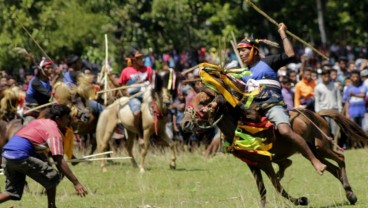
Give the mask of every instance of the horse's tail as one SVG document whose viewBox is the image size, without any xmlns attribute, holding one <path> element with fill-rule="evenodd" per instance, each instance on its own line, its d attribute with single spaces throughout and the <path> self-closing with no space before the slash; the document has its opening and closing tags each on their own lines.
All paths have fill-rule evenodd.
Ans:
<svg viewBox="0 0 368 208">
<path fill-rule="evenodd" d="M 351 138 L 357 141 L 360 141 L 366 143 L 368 142 L 368 136 L 360 126 L 354 122 L 347 118 L 342 114 L 334 110 L 322 110 L 317 113 L 323 117 L 327 117 L 333 119 L 337 124 L 340 128 L 345 135 L 346 133 L 347 138 Z"/>
</svg>

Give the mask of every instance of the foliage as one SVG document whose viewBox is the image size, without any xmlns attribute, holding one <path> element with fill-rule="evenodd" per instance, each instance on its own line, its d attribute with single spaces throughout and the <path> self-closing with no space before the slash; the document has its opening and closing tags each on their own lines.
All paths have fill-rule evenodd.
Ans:
<svg viewBox="0 0 368 208">
<path fill-rule="evenodd" d="M 256 37 L 273 39 L 278 42 L 278 34 L 275 26 L 247 5 L 244 0 L 212 0 L 208 1 L 194 0 L 114 0 L 71 0 L 67 1 L 59 0 L 19 0 L 15 1 L 0 1 L 0 55 L 0 68 L 11 69 L 30 64 L 12 50 L 16 47 L 21 47 L 32 53 L 38 62 L 44 55 L 24 29 L 25 27 L 51 58 L 59 57 L 63 58 L 72 53 L 80 55 L 100 65 L 104 59 L 104 34 L 108 34 L 109 40 L 109 56 L 114 63 L 115 68 L 122 67 L 125 54 L 133 48 L 143 49 L 152 47 L 155 52 L 162 52 L 174 49 L 181 51 L 203 47 L 219 47 L 219 43 L 224 37 L 229 40 L 231 31 L 235 33 L 237 39 L 243 38 L 245 34 L 253 33 Z M 355 1 L 351 3 L 341 0 L 320 0 L 323 4 L 325 23 L 329 43 L 342 42 L 364 45 L 368 42 L 368 34 L 366 29 L 368 1 Z M 286 23 L 290 31 L 304 39 L 316 45 L 320 44 L 320 38 L 317 17 L 316 2 L 299 0 L 291 1 L 276 0 L 272 1 L 253 0 L 255 4 L 277 21 Z"/>
</svg>

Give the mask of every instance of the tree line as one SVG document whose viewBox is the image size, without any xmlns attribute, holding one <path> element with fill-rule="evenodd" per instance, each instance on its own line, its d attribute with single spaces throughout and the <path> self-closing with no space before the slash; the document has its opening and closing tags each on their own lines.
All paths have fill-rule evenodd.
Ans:
<svg viewBox="0 0 368 208">
<path fill-rule="evenodd" d="M 152 48 L 157 52 L 163 52 L 173 48 L 179 51 L 203 46 L 208 47 L 219 47 L 224 38 L 228 44 L 232 31 L 239 40 L 247 34 L 252 34 L 256 37 L 278 40 L 276 27 L 254 10 L 243 0 L 105 0 L 18 0 L 12 1 L 0 1 L 0 55 L 0 69 L 14 69 L 23 65 L 30 64 L 13 48 L 20 47 L 32 53 L 38 61 L 44 54 L 32 39 L 36 41 L 51 58 L 64 57 L 72 53 L 83 56 L 91 62 L 96 63 L 102 63 L 105 57 L 104 34 L 108 34 L 109 44 L 109 57 L 111 61 L 120 67 L 123 62 L 124 54 L 132 48 Z M 324 0 L 308 1 L 298 0 L 290 1 L 276 0 L 270 1 L 252 0 L 255 4 L 278 22 L 284 22 L 290 31 L 316 46 L 324 46 L 334 43 L 349 43 L 357 45 L 366 45 L 368 41 L 367 24 L 368 1 Z"/>
</svg>

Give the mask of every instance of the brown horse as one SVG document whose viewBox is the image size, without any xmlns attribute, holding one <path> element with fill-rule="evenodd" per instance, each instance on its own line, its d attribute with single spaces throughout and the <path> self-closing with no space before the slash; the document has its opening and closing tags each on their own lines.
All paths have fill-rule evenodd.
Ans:
<svg viewBox="0 0 368 208">
<path fill-rule="evenodd" d="M 168 144 L 171 150 L 172 154 L 170 166 L 171 170 L 176 168 L 176 153 L 173 141 L 168 135 L 165 130 L 171 97 L 175 94 L 172 90 L 167 89 L 170 77 L 169 71 L 164 71 L 156 75 L 154 89 L 152 85 L 148 86 L 148 87 L 143 95 L 143 100 L 141 109 L 142 113 L 143 135 L 144 143 L 141 150 L 141 158 L 139 167 L 142 174 L 145 170 L 144 165 L 150 142 L 150 138 L 154 133 L 161 139 Z M 127 138 L 126 147 L 129 155 L 132 159 L 132 163 L 134 167 L 138 167 L 133 155 L 133 149 L 134 141 L 137 137 L 138 129 L 133 122 L 134 116 L 128 104 L 129 98 L 127 97 L 122 97 L 106 108 L 101 114 L 98 121 L 96 133 L 96 137 L 98 149 L 98 152 L 102 152 L 106 151 L 110 140 L 116 128 L 119 123 L 123 125 L 127 133 Z M 100 165 L 103 172 L 107 171 L 104 161 L 101 161 Z"/>
<path fill-rule="evenodd" d="M 268 157 L 250 152 L 234 149 L 230 152 L 236 157 L 247 163 L 256 181 L 259 192 L 261 196 L 261 206 L 265 208 L 266 202 L 266 190 L 261 174 L 261 170 L 267 174 L 276 190 L 284 197 L 291 201 L 294 205 L 307 205 L 309 200 L 305 197 L 295 198 L 289 195 L 281 185 L 280 180 L 286 168 L 291 165 L 291 160 L 286 159 L 297 152 L 293 144 L 287 140 L 282 138 L 271 128 L 256 135 L 258 137 L 266 137 L 272 140 L 272 148 L 268 150 L 272 155 L 272 160 Z M 290 113 L 290 122 L 294 131 L 302 136 L 306 141 L 318 159 L 322 162 L 327 165 L 327 171 L 336 177 L 342 184 L 346 193 L 347 198 L 351 204 L 355 204 L 357 199 L 348 181 L 345 166 L 344 156 L 341 154 L 332 150 L 331 143 L 328 139 L 329 131 L 329 127 L 326 121 L 319 115 L 313 112 L 306 110 L 293 110 L 288 112 Z M 225 140 L 232 145 L 239 119 L 243 119 L 243 111 L 238 107 L 233 107 L 223 99 L 223 96 L 206 87 L 206 90 L 199 93 L 192 101 L 191 106 L 186 109 L 186 114 L 181 124 L 183 129 L 192 130 L 196 128 L 205 128 L 217 125 L 225 136 Z M 324 115 L 333 118 L 339 124 L 350 124 L 353 123 L 344 117 L 338 117 L 325 110 Z M 276 174 L 271 162 L 279 164 L 279 174 Z M 349 135 L 353 135 L 352 130 L 348 127 L 343 130 Z M 219 101 L 217 106 L 212 106 L 214 98 Z M 325 159 L 330 159 L 336 162 L 339 166 L 336 166 Z M 365 139 L 367 135 L 357 135 Z"/>
<path fill-rule="evenodd" d="M 91 79 L 91 77 L 84 75 L 80 74 L 78 77 L 78 86 L 69 86 L 64 83 L 58 83 L 53 87 L 54 95 L 54 99 L 57 103 L 61 104 L 65 104 L 71 108 L 72 123 L 71 124 L 75 135 L 82 137 L 87 135 L 90 139 L 91 147 L 89 154 L 91 154 L 95 151 L 97 146 L 96 141 L 94 134 L 96 130 L 97 122 L 98 118 L 93 114 L 92 110 L 89 106 L 89 100 L 95 98 L 95 94 Z"/>
<path fill-rule="evenodd" d="M 0 152 L 2 152 L 2 148 L 6 143 L 11 136 L 15 134 L 22 126 L 22 121 L 18 117 L 17 112 L 17 108 L 20 103 L 20 101 L 24 96 L 20 89 L 16 87 L 12 87 L 14 88 L 1 88 L 0 91 Z M 1 159 L 1 154 L 0 157 Z M 1 165 L 1 160 L 0 163 Z"/>
</svg>

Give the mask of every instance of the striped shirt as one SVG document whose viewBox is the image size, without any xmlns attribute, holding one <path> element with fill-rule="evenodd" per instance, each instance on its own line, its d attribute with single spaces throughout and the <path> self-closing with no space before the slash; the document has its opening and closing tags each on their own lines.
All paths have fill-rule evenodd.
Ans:
<svg viewBox="0 0 368 208">
<path fill-rule="evenodd" d="M 32 121 L 15 134 L 20 137 L 25 138 L 31 142 L 36 151 L 43 151 L 49 149 L 52 155 L 63 155 L 63 147 L 62 136 L 55 121 L 48 119 L 37 119 Z"/>
</svg>

